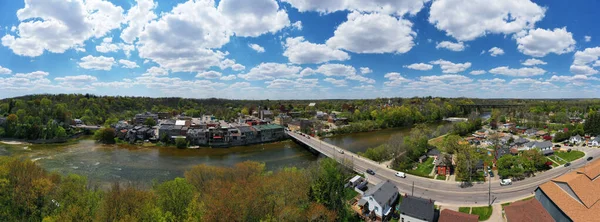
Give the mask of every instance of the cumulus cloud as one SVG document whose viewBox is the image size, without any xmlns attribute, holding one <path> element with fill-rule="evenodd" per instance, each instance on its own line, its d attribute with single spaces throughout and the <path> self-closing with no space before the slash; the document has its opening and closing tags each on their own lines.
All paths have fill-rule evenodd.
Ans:
<svg viewBox="0 0 600 222">
<path fill-rule="evenodd" d="M 116 44 L 114 43 L 113 42 L 112 38 L 108 37 L 106 39 L 105 37 L 101 43 L 102 44 L 97 45 L 96 48 L 97 51 L 103 53 L 116 52 L 120 50 L 123 50 L 126 56 L 129 57 L 131 53 L 131 51 L 135 51 L 135 46 L 121 43 Z"/>
<path fill-rule="evenodd" d="M 486 73 L 486 71 L 484 70 L 476 70 L 472 71 L 468 74 L 475 75 L 481 75 Z"/>
<path fill-rule="evenodd" d="M 424 63 L 415 63 L 407 66 L 407 65 L 403 66 L 406 68 L 417 70 L 421 70 L 423 71 L 427 70 L 431 70 L 433 67 L 432 65 Z"/>
<path fill-rule="evenodd" d="M 425 76 L 421 76 L 420 79 L 421 81 L 431 83 L 439 83 L 456 84 L 469 83 L 473 81 L 473 80 L 468 77 L 462 75 L 452 74 L 445 74 L 445 75 Z"/>
<path fill-rule="evenodd" d="M 342 87 L 347 86 L 347 81 L 343 79 L 326 78 L 322 81 L 328 82 L 337 87 Z"/>
<path fill-rule="evenodd" d="M 219 72 L 215 71 L 211 70 L 212 71 L 201 72 L 203 73 L 199 73 L 194 77 L 198 78 L 215 79 L 219 78 L 223 75 Z"/>
<path fill-rule="evenodd" d="M 108 71 L 112 69 L 112 67 L 115 63 L 115 59 L 112 57 L 108 57 L 100 56 L 96 57 L 89 55 L 84 57 L 83 57 L 79 63 L 78 63 L 80 67 L 85 69 L 102 70 Z"/>
<path fill-rule="evenodd" d="M 221 80 L 226 81 L 236 80 L 234 79 L 238 78 L 234 75 L 229 75 L 225 76 L 223 76 L 219 79 Z"/>
<path fill-rule="evenodd" d="M 560 76 L 554 75 L 547 81 L 556 82 L 562 82 L 571 84 L 577 86 L 589 85 L 591 80 L 592 81 L 600 81 L 600 79 L 598 78 L 584 75 L 564 76 Z"/>
<path fill-rule="evenodd" d="M 12 72 L 13 71 L 9 69 L 4 67 L 0 66 L 0 74 L 11 74 Z"/>
<path fill-rule="evenodd" d="M 556 28 L 553 30 L 537 29 L 529 31 L 526 35 L 522 34 L 517 34 L 516 39 L 518 46 L 518 50 L 524 54 L 536 57 L 543 57 L 550 53 L 554 53 L 558 55 L 574 51 L 576 42 L 573 38 L 571 33 L 566 30 L 566 26 L 562 28 Z"/>
<path fill-rule="evenodd" d="M 278 89 L 284 89 L 297 88 L 310 89 L 316 87 L 318 84 L 318 79 L 300 79 L 302 78 L 294 80 L 286 79 L 277 79 L 270 81 L 264 82 L 268 84 L 267 88 Z"/>
<path fill-rule="evenodd" d="M 522 30 L 533 28 L 536 22 L 540 21 L 544 16 L 546 9 L 536 4 L 529 0 L 504 0 L 500 1 L 480 0 L 436 0 L 431 4 L 429 17 L 428 21 L 438 29 L 444 31 L 449 35 L 460 41 L 469 41 L 488 34 L 509 34 L 518 32 Z"/>
<path fill-rule="evenodd" d="M 338 64 L 326 64 L 319 66 L 317 70 L 315 72 L 320 73 L 326 76 L 349 76 L 356 75 L 356 69 L 353 67 L 348 65 Z"/>
<path fill-rule="evenodd" d="M 239 74 L 238 77 L 243 79 L 250 80 L 269 80 L 283 78 L 295 78 L 299 77 L 299 73 L 302 68 L 298 66 L 276 63 L 262 63 L 257 66 L 251 69 L 248 73 L 244 74 Z"/>
<path fill-rule="evenodd" d="M 489 71 L 490 73 L 495 74 L 510 76 L 517 77 L 528 77 L 542 75 L 546 73 L 547 72 L 543 69 L 536 67 L 526 67 L 515 69 L 511 68 L 507 66 L 500 66 L 502 67 L 497 67 L 490 70 Z"/>
<path fill-rule="evenodd" d="M 137 68 L 139 67 L 136 62 L 128 60 L 122 59 L 120 59 L 119 62 L 124 68 L 133 69 L 133 68 Z"/>
<path fill-rule="evenodd" d="M 3 45 L 10 48 L 15 54 L 24 56 L 35 57 L 42 55 L 46 50 L 53 53 L 62 53 L 71 48 L 79 48 L 83 45 L 85 41 L 93 37 L 100 38 L 110 31 L 119 27 L 124 20 L 123 9 L 114 5 L 110 2 L 102 0 L 90 0 L 85 2 L 81 0 L 65 1 L 26 0 L 24 8 L 17 10 L 17 16 L 20 22 L 17 28 L 17 35 L 7 34 L 1 40 Z"/>
<path fill-rule="evenodd" d="M 591 67 L 599 65 L 600 51 L 600 47 L 595 47 L 593 48 L 587 48 L 582 51 L 577 51 L 574 56 L 574 60 L 572 65 L 570 67 L 570 71 L 574 74 L 593 75 L 598 73 L 599 71 Z"/>
<path fill-rule="evenodd" d="M 322 13 L 329 13 L 346 10 L 365 12 L 378 12 L 384 14 L 393 14 L 401 16 L 408 13 L 414 15 L 420 11 L 423 7 L 425 2 L 430 0 L 404 0 L 400 1 L 394 0 L 372 0 L 368 1 L 360 0 L 337 0 L 333 1 L 313 0 L 281 0 L 290 4 L 301 12 L 312 11 L 316 11 Z"/>
<path fill-rule="evenodd" d="M 590 42 L 592 37 L 590 36 L 584 36 L 585 43 L 586 42 Z"/>
<path fill-rule="evenodd" d="M 40 71 L 33 71 L 35 72 L 25 73 L 18 73 L 13 76 L 14 77 L 18 78 L 33 79 L 42 79 L 48 76 L 49 74 L 48 72 Z"/>
<path fill-rule="evenodd" d="M 368 74 L 374 72 L 368 67 L 360 67 L 360 73 L 363 74 Z"/>
<path fill-rule="evenodd" d="M 284 56 L 288 57 L 289 61 L 296 64 L 318 64 L 323 63 L 334 60 L 342 61 L 350 59 L 350 56 L 345 52 L 337 49 L 331 48 L 323 44 L 318 44 L 312 43 L 305 41 L 304 37 L 300 36 L 300 37 L 291 38 L 287 38 L 285 44 L 285 50 L 283 54 Z"/>
<path fill-rule="evenodd" d="M 240 71 L 245 69 L 245 66 L 236 63 L 235 60 L 229 59 L 224 59 L 219 66 L 222 70 L 224 70 L 228 68 L 230 68 L 235 71 Z"/>
<path fill-rule="evenodd" d="M 465 46 L 463 42 L 453 43 L 455 42 L 446 41 L 442 41 L 436 45 L 436 49 L 444 48 L 453 51 L 463 51 L 465 48 Z"/>
<path fill-rule="evenodd" d="M 218 11 L 224 15 L 227 19 L 227 24 L 230 28 L 237 36 L 248 37 L 256 37 L 266 33 L 274 33 L 291 24 L 285 10 L 279 8 L 277 1 L 273 0 L 255 0 L 251 1 L 245 0 L 220 0 L 218 7 Z"/>
<path fill-rule="evenodd" d="M 527 66 L 529 66 L 544 65 L 548 64 L 547 63 L 541 60 L 533 58 L 529 59 L 526 60 L 526 61 L 521 64 Z"/>
<path fill-rule="evenodd" d="M 440 65 L 440 69 L 441 68 L 443 73 L 457 73 L 462 72 L 471 67 L 471 63 L 470 62 L 462 63 L 455 63 L 448 61 L 440 59 L 441 60 L 432 61 L 429 63 L 436 65 Z"/>
<path fill-rule="evenodd" d="M 503 55 L 504 54 L 504 50 L 500 48 L 496 47 L 494 47 L 487 51 L 489 52 L 491 56 L 495 57 L 499 55 Z"/>
<path fill-rule="evenodd" d="M 148 22 L 152 20 L 157 18 L 157 15 L 152 11 L 157 7 L 158 3 L 156 3 L 152 0 L 136 0 L 137 4 L 133 6 L 129 9 L 127 13 L 126 18 L 127 27 L 122 31 L 120 36 L 123 41 L 127 43 L 131 44 L 137 39 L 144 28 Z"/>
<path fill-rule="evenodd" d="M 68 84 L 87 84 L 98 81 L 96 80 L 98 79 L 94 76 L 86 75 L 79 75 L 75 76 L 72 76 L 58 77 L 53 80 Z"/>
<path fill-rule="evenodd" d="M 411 30 L 412 24 L 410 21 L 400 18 L 396 18 L 388 15 L 375 13 L 376 14 L 362 14 L 358 12 L 353 12 L 348 14 L 347 21 L 338 26 L 333 35 L 326 43 L 328 46 L 357 53 L 395 53 L 399 54 L 408 52 L 414 45 L 413 39 L 417 34 Z"/>
<path fill-rule="evenodd" d="M 165 69 L 160 67 L 151 67 L 145 72 L 148 74 L 154 76 L 168 75 L 169 74 L 168 70 Z"/>
<path fill-rule="evenodd" d="M 131 88 L 131 87 L 136 84 L 130 79 L 123 79 L 122 81 L 102 82 L 95 82 L 91 83 L 91 86 L 95 87 L 112 88 L 112 89 L 119 88 Z"/>
<path fill-rule="evenodd" d="M 259 53 L 261 53 L 265 52 L 265 49 L 261 46 L 257 44 L 249 44 L 248 46 L 252 49 Z"/>
<path fill-rule="evenodd" d="M 391 72 L 384 75 L 385 76 L 383 77 L 388 79 L 388 81 L 384 82 L 384 85 L 390 87 L 398 86 L 404 84 L 402 83 L 407 83 L 412 81 L 410 80 L 405 78 L 399 73 L 395 72 Z"/>
</svg>

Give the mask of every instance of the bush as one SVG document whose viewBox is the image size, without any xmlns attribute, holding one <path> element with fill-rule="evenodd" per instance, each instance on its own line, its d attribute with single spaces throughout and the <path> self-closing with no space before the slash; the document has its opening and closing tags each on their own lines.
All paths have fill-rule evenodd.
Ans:
<svg viewBox="0 0 600 222">
<path fill-rule="evenodd" d="M 184 149 L 182 148 L 187 148 L 188 144 L 187 140 L 184 138 L 176 138 L 175 143 L 177 148 Z"/>
<path fill-rule="evenodd" d="M 114 144 L 115 142 L 115 130 L 112 128 L 104 128 L 97 130 L 94 135 L 94 139 L 99 142 L 105 144 Z"/>
<path fill-rule="evenodd" d="M 391 153 L 387 145 L 386 144 L 382 144 L 382 145 L 373 148 L 369 148 L 364 152 L 359 152 L 358 155 L 360 155 L 377 162 L 381 162 L 384 161 L 389 160 L 392 158 Z"/>
</svg>

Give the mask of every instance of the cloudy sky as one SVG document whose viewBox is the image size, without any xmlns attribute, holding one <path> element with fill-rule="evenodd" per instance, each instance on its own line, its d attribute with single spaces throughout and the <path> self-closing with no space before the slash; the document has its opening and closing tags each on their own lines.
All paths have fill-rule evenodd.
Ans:
<svg viewBox="0 0 600 222">
<path fill-rule="evenodd" d="M 0 6 L 0 98 L 39 93 L 91 93 L 101 95 L 121 95 L 158 97 L 175 96 L 194 98 L 214 97 L 236 99 L 364 98 L 428 96 L 496 98 L 575 98 L 600 96 L 600 31 L 597 27 L 600 1 L 590 0 L 569 1 L 559 0 L 369 0 L 141 0 L 2 0 Z"/>
</svg>

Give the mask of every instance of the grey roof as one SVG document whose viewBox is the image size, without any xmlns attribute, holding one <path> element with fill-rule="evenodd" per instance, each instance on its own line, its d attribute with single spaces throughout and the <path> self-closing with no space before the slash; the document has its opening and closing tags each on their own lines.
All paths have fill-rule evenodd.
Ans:
<svg viewBox="0 0 600 222">
<path fill-rule="evenodd" d="M 240 126 L 236 127 L 241 133 L 250 132 L 252 132 L 253 131 L 251 127 L 249 126 Z"/>
<path fill-rule="evenodd" d="M 579 135 L 574 135 L 576 136 L 571 136 L 570 139 L 575 139 L 580 140 L 583 138 Z"/>
<path fill-rule="evenodd" d="M 522 137 L 517 138 L 519 139 L 514 140 L 514 142 L 512 143 L 517 144 L 524 144 L 530 142 L 529 140 Z"/>
<path fill-rule="evenodd" d="M 550 149 L 546 150 L 543 150 L 542 153 L 544 155 L 553 154 L 554 152 L 554 150 Z"/>
<path fill-rule="evenodd" d="M 379 205 L 383 205 L 392 197 L 397 193 L 398 193 L 398 188 L 392 183 L 388 181 L 383 181 L 385 182 L 381 182 L 374 187 L 365 192 L 363 196 L 366 197 L 372 196 Z"/>
<path fill-rule="evenodd" d="M 436 148 L 429 150 L 427 153 L 427 155 L 431 155 L 429 156 L 435 155 L 439 155 L 440 153 L 441 152 L 437 149 Z"/>
<path fill-rule="evenodd" d="M 600 142 L 600 135 L 599 135 L 595 137 L 593 141 L 595 141 Z"/>
<path fill-rule="evenodd" d="M 433 221 L 435 212 L 434 209 L 434 205 L 433 201 L 416 197 L 410 196 L 405 196 L 400 205 L 400 212 L 414 218 L 420 219 L 428 221 Z"/>
<path fill-rule="evenodd" d="M 263 110 L 262 113 L 263 111 L 263 115 L 272 115 L 273 113 L 269 110 Z"/>
<path fill-rule="evenodd" d="M 542 142 L 538 142 L 535 144 L 536 148 L 545 148 L 554 146 L 552 144 L 552 142 L 548 141 L 544 141 Z"/>
<path fill-rule="evenodd" d="M 531 147 L 537 143 L 534 141 L 530 141 L 532 142 L 528 142 L 524 144 L 524 146 L 529 147 Z"/>
<path fill-rule="evenodd" d="M 538 131 L 536 129 L 532 128 L 530 129 L 528 129 L 524 132 L 527 133 L 535 133 Z"/>
</svg>

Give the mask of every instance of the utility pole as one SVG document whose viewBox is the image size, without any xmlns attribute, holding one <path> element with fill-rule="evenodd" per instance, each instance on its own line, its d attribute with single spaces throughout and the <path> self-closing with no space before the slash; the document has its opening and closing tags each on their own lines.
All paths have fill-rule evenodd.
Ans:
<svg viewBox="0 0 600 222">
<path fill-rule="evenodd" d="M 412 191 L 411 196 L 414 196 L 414 180 L 412 186 Z"/>
<path fill-rule="evenodd" d="M 489 182 L 489 188 L 488 190 L 489 204 L 487 205 L 491 206 L 491 174 L 490 176 L 488 172 Z"/>
</svg>

